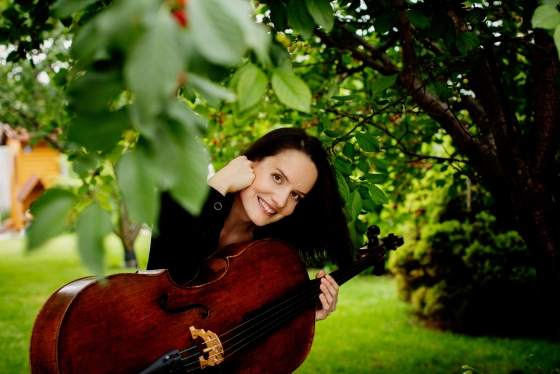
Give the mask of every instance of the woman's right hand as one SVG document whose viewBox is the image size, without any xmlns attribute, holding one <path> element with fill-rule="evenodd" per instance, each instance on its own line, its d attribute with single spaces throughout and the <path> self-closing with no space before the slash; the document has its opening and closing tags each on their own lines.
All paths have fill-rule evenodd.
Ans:
<svg viewBox="0 0 560 374">
<path fill-rule="evenodd" d="M 254 164 L 244 156 L 240 156 L 230 161 L 224 168 L 223 168 L 208 180 L 208 184 L 223 195 L 239 191 L 251 185 L 255 177 L 252 166 Z"/>
</svg>

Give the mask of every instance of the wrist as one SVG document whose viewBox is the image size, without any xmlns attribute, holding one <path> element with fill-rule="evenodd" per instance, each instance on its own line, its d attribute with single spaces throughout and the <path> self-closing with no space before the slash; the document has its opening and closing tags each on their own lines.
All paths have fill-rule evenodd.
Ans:
<svg viewBox="0 0 560 374">
<path fill-rule="evenodd" d="M 210 178 L 206 183 L 225 197 L 229 189 L 229 185 L 223 181 L 215 174 L 215 175 Z"/>
</svg>

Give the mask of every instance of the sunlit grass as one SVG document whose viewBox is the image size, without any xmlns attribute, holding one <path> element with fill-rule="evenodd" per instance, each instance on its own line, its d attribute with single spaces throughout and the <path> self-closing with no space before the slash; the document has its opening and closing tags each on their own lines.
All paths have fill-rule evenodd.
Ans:
<svg viewBox="0 0 560 374">
<path fill-rule="evenodd" d="M 423 329 L 411 315 L 408 305 L 396 299 L 396 293 L 391 278 L 356 277 L 342 287 L 337 311 L 326 320 L 318 323 L 315 341 L 310 355 L 302 367 L 297 370 L 298 374 L 313 373 L 463 373 L 461 366 L 465 364 L 475 367 L 485 374 L 498 373 L 516 374 L 525 373 L 560 373 L 560 344 L 538 340 L 477 338 Z M 75 238 L 71 235 L 65 235 L 51 241 L 44 247 L 30 254 L 25 253 L 23 239 L 15 238 L 0 242 L 0 373 L 29 373 L 28 350 L 31 331 L 35 317 L 47 297 L 63 285 L 74 279 L 89 275 L 89 271 L 81 265 L 75 249 Z M 122 250 L 116 237 L 110 237 L 107 242 L 109 249 L 107 260 L 109 272 L 119 272 L 122 259 Z M 137 252 L 141 266 L 145 268 L 149 244 L 148 237 L 142 235 L 137 243 Z"/>
</svg>

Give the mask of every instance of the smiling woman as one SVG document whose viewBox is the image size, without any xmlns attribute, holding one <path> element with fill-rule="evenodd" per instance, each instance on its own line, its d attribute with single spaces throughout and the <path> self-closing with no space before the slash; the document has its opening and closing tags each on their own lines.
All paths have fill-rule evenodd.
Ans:
<svg viewBox="0 0 560 374">
<path fill-rule="evenodd" d="M 318 139 L 306 134 L 304 130 L 286 128 L 273 131 L 258 140 L 243 153 L 214 175 L 208 182 L 212 189 L 200 216 L 195 218 L 187 212 L 167 194 L 162 194 L 161 211 L 157 234 L 152 240 L 148 269 L 168 268 L 174 281 L 181 284 L 186 283 L 196 276 L 200 263 L 217 250 L 229 244 L 267 238 L 283 239 L 294 247 L 307 265 L 316 265 L 323 260 L 330 260 L 339 265 L 346 265 L 351 262 L 353 253 L 335 177 L 327 155 Z M 321 270 L 316 276 L 323 278 L 321 301 L 317 308 L 316 319 L 324 319 L 337 308 L 338 284 Z"/>
</svg>

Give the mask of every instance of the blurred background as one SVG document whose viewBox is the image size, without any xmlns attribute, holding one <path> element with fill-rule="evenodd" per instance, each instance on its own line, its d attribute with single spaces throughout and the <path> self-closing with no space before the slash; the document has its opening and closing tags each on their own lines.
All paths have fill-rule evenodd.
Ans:
<svg viewBox="0 0 560 374">
<path fill-rule="evenodd" d="M 28 346 L 35 317 L 49 296 L 65 284 L 79 277 L 145 270 L 153 221 L 159 211 L 157 191 L 168 190 L 189 212 L 198 213 L 207 193 L 206 179 L 268 131 L 281 127 L 298 127 L 319 138 L 331 157 L 355 248 L 365 245 L 367 226 L 379 225 L 382 237 L 390 233 L 404 236 L 405 244 L 389 255 L 384 276 L 373 276 L 370 269 L 342 286 L 337 312 L 319 324 L 311 353 L 297 373 L 560 373 L 560 241 L 558 197 L 560 182 L 560 64 L 557 46 L 560 41 L 559 1 L 438 1 L 363 0 L 343 1 L 313 0 L 167 0 L 0 0 L 0 215 L 0 373 L 29 373 Z M 330 262 L 321 264 L 328 273 L 336 269 Z"/>
</svg>

